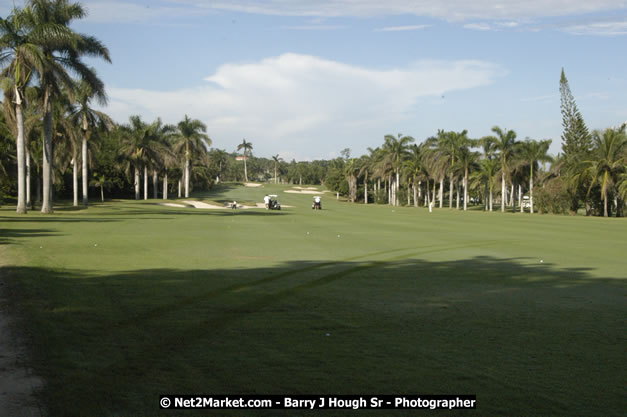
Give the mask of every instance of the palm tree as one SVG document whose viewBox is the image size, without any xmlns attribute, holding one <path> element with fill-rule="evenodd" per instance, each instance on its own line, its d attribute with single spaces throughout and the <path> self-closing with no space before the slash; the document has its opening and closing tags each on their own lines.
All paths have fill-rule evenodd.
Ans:
<svg viewBox="0 0 627 417">
<path fill-rule="evenodd" d="M 550 162 L 554 159 L 548 155 L 548 150 L 552 141 L 548 140 L 538 141 L 528 139 L 521 143 L 521 156 L 529 164 L 530 170 L 529 182 L 530 206 L 530 213 L 534 214 L 533 196 L 534 174 L 534 167 L 540 162 Z"/>
<path fill-rule="evenodd" d="M 192 158 L 192 153 L 206 153 L 207 149 L 204 144 L 208 146 L 212 145 L 209 137 L 206 133 L 207 129 L 206 125 L 199 120 L 195 119 L 190 119 L 186 114 L 183 120 L 177 124 L 178 131 L 175 137 L 176 142 L 175 151 L 179 153 L 184 149 L 185 163 L 184 179 L 185 187 L 185 198 L 189 198 L 189 186 L 191 171 L 191 167 L 190 163 Z"/>
<path fill-rule="evenodd" d="M 491 137 L 490 141 L 493 141 L 495 150 L 499 151 L 499 158 L 501 166 L 502 185 L 501 196 L 501 212 L 505 212 L 506 186 L 506 177 L 509 176 L 509 164 L 512 159 L 516 149 L 517 144 L 516 137 L 516 133 L 512 130 L 505 129 L 504 130 L 497 126 L 493 126 L 492 130 L 496 135 L 496 137 Z"/>
<path fill-rule="evenodd" d="M 410 143 L 414 142 L 414 138 L 410 136 L 404 136 L 399 132 L 397 139 L 392 135 L 385 135 L 384 139 L 385 141 L 383 148 L 390 158 L 393 169 L 396 177 L 391 188 L 393 205 L 399 205 L 398 197 L 398 193 L 400 182 L 400 170 L 404 160 L 408 155 L 408 148 Z"/>
<path fill-rule="evenodd" d="M 75 85 L 75 103 L 71 110 L 70 116 L 76 124 L 81 129 L 82 135 L 81 149 L 82 157 L 82 199 L 84 206 L 88 206 L 88 166 L 87 161 L 88 143 L 93 133 L 93 129 L 110 130 L 114 123 L 110 117 L 104 113 L 96 110 L 91 107 L 91 103 L 95 98 L 99 105 L 106 105 L 107 100 L 104 92 L 96 94 L 90 84 L 84 81 L 81 81 Z"/>
<path fill-rule="evenodd" d="M 94 37 L 77 33 L 70 28 L 72 21 L 86 17 L 86 12 L 79 3 L 70 3 L 66 0 L 29 0 L 27 9 L 29 25 L 35 33 L 41 33 L 46 34 L 38 38 L 37 43 L 44 57 L 44 65 L 39 75 L 43 98 L 43 110 L 44 114 L 43 123 L 43 196 L 42 213 L 52 213 L 51 187 L 52 175 L 52 155 L 53 103 L 59 92 L 61 86 L 65 86 L 67 90 L 71 91 L 74 82 L 67 71 L 77 74 L 80 78 L 90 85 L 94 93 L 98 96 L 104 97 L 104 85 L 92 70 L 80 60 L 84 56 L 102 58 L 111 63 L 108 49 Z"/>
<path fill-rule="evenodd" d="M 468 145 L 467 130 L 464 130 L 460 132 L 450 132 L 438 131 L 438 145 L 443 155 L 449 162 L 449 208 L 452 208 L 453 198 L 454 176 L 454 167 L 456 164 L 456 157 L 460 149 Z"/>
<path fill-rule="evenodd" d="M 468 190 L 468 183 L 469 169 L 476 167 L 476 162 L 479 156 L 478 152 L 473 152 L 466 146 L 462 146 L 458 151 L 458 161 L 457 163 L 464 176 L 463 183 L 464 192 L 463 203 L 463 208 L 465 212 L 467 210 Z"/>
<path fill-rule="evenodd" d="M 253 146 L 251 142 L 247 142 L 244 138 L 242 143 L 238 145 L 237 149 L 238 151 L 243 149 L 243 150 L 245 181 L 248 182 L 247 171 L 247 166 L 246 162 L 247 158 L 251 153 Z"/>
<path fill-rule="evenodd" d="M 27 11 L 15 8 L 6 19 L 0 19 L 0 65 L 8 64 L 1 73 L 2 81 L 2 88 L 5 92 L 5 100 L 15 104 L 14 108 L 17 131 L 16 144 L 17 148 L 18 190 L 17 213 L 26 214 L 26 158 L 24 117 L 25 89 L 32 79 L 34 73 L 41 74 L 43 69 L 44 57 L 39 45 L 41 38 L 44 34 L 33 30 L 29 22 L 29 16 Z"/>
<path fill-rule="evenodd" d="M 277 174 L 277 170 L 278 166 L 282 160 L 278 153 L 277 155 L 273 155 L 272 158 L 274 162 L 274 172 L 275 184 L 279 183 L 278 182 Z"/>
<path fill-rule="evenodd" d="M 218 176 L 217 181 L 220 182 L 222 181 L 222 175 L 223 171 L 227 166 L 229 159 L 228 154 L 225 150 L 217 149 L 212 149 L 209 154 L 211 163 L 218 166 Z"/>
<path fill-rule="evenodd" d="M 591 177 L 592 181 L 588 191 L 589 194 L 593 186 L 597 184 L 601 185 L 601 195 L 604 206 L 604 217 L 608 217 L 608 189 L 612 189 L 619 181 L 620 175 L 624 173 L 627 169 L 626 165 L 627 159 L 625 152 L 627 152 L 627 136 L 625 132 L 625 126 L 619 129 L 607 129 L 602 132 L 596 131 L 592 134 L 595 146 L 594 155 L 594 159 L 586 161 L 587 168 L 584 170 Z"/>
<path fill-rule="evenodd" d="M 140 171 L 144 169 L 144 198 L 147 198 L 147 176 L 148 167 L 152 166 L 161 161 L 161 152 L 163 147 L 158 140 L 158 131 L 162 126 L 159 118 L 149 126 L 141 120 L 140 116 L 131 116 L 129 119 L 129 125 L 121 126 L 122 137 L 120 150 L 126 159 L 128 171 L 133 170 L 134 177 L 135 197 L 137 201 L 140 197 Z"/>
<path fill-rule="evenodd" d="M 110 188 L 112 184 L 112 182 L 103 174 L 93 173 L 94 178 L 89 182 L 91 186 L 99 187 L 101 192 L 101 201 L 104 202 L 104 188 Z"/>
<path fill-rule="evenodd" d="M 483 159 L 479 162 L 478 169 L 473 176 L 480 182 L 486 184 L 487 188 L 486 199 L 486 211 L 492 212 L 493 208 L 493 191 L 497 176 L 498 175 L 500 162 L 496 159 Z"/>
</svg>

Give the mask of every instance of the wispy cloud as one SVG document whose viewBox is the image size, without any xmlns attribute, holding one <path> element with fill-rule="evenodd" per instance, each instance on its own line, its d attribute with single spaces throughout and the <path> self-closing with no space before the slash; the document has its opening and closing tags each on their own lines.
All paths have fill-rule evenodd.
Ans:
<svg viewBox="0 0 627 417">
<path fill-rule="evenodd" d="M 626 9 L 627 5 L 624 0 L 599 0 L 592 2 L 553 0 L 476 0 L 472 1 L 462 0 L 435 1 L 431 0 L 388 0 L 384 2 L 377 0 L 230 0 L 175 0 L 182 3 L 203 7 L 249 13 L 291 16 L 324 16 L 329 17 L 348 16 L 369 17 L 407 14 L 411 15 L 433 17 L 451 21 L 474 19 L 513 19 L 555 16 L 563 16 Z"/>
<path fill-rule="evenodd" d="M 571 25 L 563 27 L 562 30 L 568 33 L 576 35 L 612 36 L 625 35 L 627 34 L 627 18 L 626 20 L 593 22 Z"/>
<path fill-rule="evenodd" d="M 335 30 L 346 29 L 346 26 L 340 25 L 320 25 L 315 24 L 311 25 L 307 25 L 285 26 L 281 28 L 288 30 L 293 30 L 314 31 L 322 31 Z"/>
<path fill-rule="evenodd" d="M 492 28 L 489 24 L 485 23 L 472 23 L 468 24 L 464 24 L 463 27 L 466 29 L 484 31 L 488 31 L 492 30 Z"/>
<path fill-rule="evenodd" d="M 425 29 L 431 27 L 431 25 L 427 25 L 423 24 L 424 25 L 416 25 L 398 26 L 386 27 L 375 29 L 376 32 L 386 32 L 407 31 L 413 31 Z"/>
<path fill-rule="evenodd" d="M 547 94 L 549 95 L 545 95 L 530 97 L 521 98 L 522 103 L 523 102 L 541 102 L 554 101 L 559 99 L 559 95 L 557 94 Z"/>
<path fill-rule="evenodd" d="M 419 61 L 407 67 L 375 70 L 312 56 L 289 53 L 252 63 L 223 65 L 213 74 L 206 78 L 207 85 L 170 92 L 113 88 L 109 89 L 110 105 L 107 110 L 117 121 L 125 121 L 130 114 L 138 113 L 151 120 L 161 115 L 167 123 L 177 122 L 185 112 L 191 114 L 207 123 L 215 146 L 232 150 L 243 136 L 254 141 L 256 150 L 262 154 L 270 154 L 278 151 L 298 153 L 301 158 L 326 157 L 333 149 L 333 142 L 321 146 L 320 138 L 341 137 L 343 145 L 358 149 L 363 146 L 363 137 L 371 137 L 375 131 L 383 133 L 392 126 L 413 116 L 416 103 L 428 96 L 440 96 L 448 92 L 481 87 L 492 83 L 506 72 L 499 66 L 490 62 L 476 61 Z"/>
</svg>

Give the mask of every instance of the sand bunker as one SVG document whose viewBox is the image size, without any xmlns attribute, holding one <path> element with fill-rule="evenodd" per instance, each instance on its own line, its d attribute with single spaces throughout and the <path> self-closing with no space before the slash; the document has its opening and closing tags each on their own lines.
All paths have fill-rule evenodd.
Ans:
<svg viewBox="0 0 627 417">
<path fill-rule="evenodd" d="M 182 204 L 170 203 L 158 203 L 159 205 L 171 207 L 183 208 L 186 207 L 186 206 Z"/>
<path fill-rule="evenodd" d="M 185 200 L 187 201 L 182 201 L 185 203 L 191 205 L 196 208 L 205 209 L 224 209 L 227 207 L 215 205 L 197 201 Z"/>
<path fill-rule="evenodd" d="M 258 183 L 245 183 L 244 185 L 247 187 L 259 187 L 263 185 L 259 183 Z"/>
<path fill-rule="evenodd" d="M 292 190 L 287 190 L 283 192 L 287 193 L 304 194 L 309 194 L 313 195 L 325 193 L 330 192 L 328 191 L 317 191 L 305 189 L 301 189 L 297 190 L 296 189 Z"/>
<path fill-rule="evenodd" d="M 316 187 L 305 187 L 295 186 L 292 188 L 302 190 L 318 190 L 318 188 Z"/>
</svg>

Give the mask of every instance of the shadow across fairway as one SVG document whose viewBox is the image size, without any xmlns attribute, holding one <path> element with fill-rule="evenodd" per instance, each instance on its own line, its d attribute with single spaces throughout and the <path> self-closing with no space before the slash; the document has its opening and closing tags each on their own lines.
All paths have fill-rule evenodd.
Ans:
<svg viewBox="0 0 627 417">
<path fill-rule="evenodd" d="M 272 394 L 477 394 L 479 408 L 463 414 L 488 416 L 517 415 L 622 415 L 623 409 L 624 316 L 624 280 L 596 276 L 592 269 L 563 269 L 528 258 L 500 259 L 486 256 L 450 261 L 426 261 L 416 250 L 406 248 L 373 253 L 343 261 L 295 261 L 262 268 L 186 270 L 154 269 L 114 273 L 22 267 L 0 267 L 0 275 L 15 293 L 12 306 L 22 313 L 33 352 L 33 367 L 49 381 L 42 395 L 51 415 L 159 415 L 158 395 L 166 393 L 209 394 L 261 393 Z M 213 415 L 270 415 L 231 410 Z M 332 414 L 354 415 L 363 413 L 351 410 Z M 294 415 L 276 410 L 271 415 Z M 189 409 L 180 415 L 198 415 Z M 314 415 L 306 410 L 298 415 Z"/>
<path fill-rule="evenodd" d="M 28 238 L 33 237 L 42 237 L 61 236 L 62 234 L 56 231 L 48 229 L 0 229 L 0 244 L 12 244 L 16 243 L 16 239 Z"/>
</svg>

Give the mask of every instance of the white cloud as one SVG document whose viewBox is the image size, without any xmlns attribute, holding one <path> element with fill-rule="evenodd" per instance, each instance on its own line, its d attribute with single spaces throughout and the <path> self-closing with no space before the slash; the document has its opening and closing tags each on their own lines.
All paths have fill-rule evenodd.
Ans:
<svg viewBox="0 0 627 417">
<path fill-rule="evenodd" d="M 496 64 L 479 61 L 421 61 L 401 69 L 377 70 L 354 66 L 313 56 L 290 53 L 256 62 L 221 65 L 213 75 L 206 78 L 207 84 L 197 88 L 172 91 L 155 91 L 112 88 L 108 90 L 111 106 L 106 110 L 119 122 L 127 121 L 129 115 L 137 113 L 150 120 L 160 116 L 168 123 L 178 122 L 184 114 L 201 119 L 207 124 L 215 146 L 232 150 L 243 136 L 254 143 L 256 152 L 269 156 L 279 150 L 300 155 L 304 158 L 315 158 L 327 155 L 338 147 L 341 141 L 342 147 L 364 148 L 363 139 L 395 127 L 399 121 L 413 120 L 416 116 L 414 107 L 421 98 L 427 96 L 439 96 L 452 91 L 474 88 L 487 85 L 506 72 Z"/>
<path fill-rule="evenodd" d="M 592 22 L 567 26 L 561 29 L 568 33 L 578 35 L 614 36 L 627 34 L 627 20 L 623 20 L 621 21 L 614 21 Z"/>
<path fill-rule="evenodd" d="M 177 0 L 178 2 L 201 7 L 249 13 L 290 16 L 319 16 L 330 17 L 349 16 L 368 17 L 406 14 L 431 17 L 454 21 L 472 19 L 512 19 L 572 15 L 623 9 L 627 8 L 624 0 L 569 1 L 561 0 L 529 0 L 525 1 L 515 0 L 444 0 L 440 1 L 430 0 L 388 0 L 384 2 L 380 0 L 225 0 Z"/>
<path fill-rule="evenodd" d="M 86 22 L 105 23 L 113 22 L 116 23 L 141 23 L 163 21 L 171 21 L 171 19 L 205 15 L 212 12 L 208 9 L 172 3 L 161 4 L 154 2 L 135 3 L 126 1 L 106 1 L 89 1 L 82 3 L 88 12 Z"/>
<path fill-rule="evenodd" d="M 410 31 L 421 30 L 432 26 L 430 25 L 409 25 L 407 26 L 397 26 L 387 27 L 376 29 L 374 30 L 378 32 L 401 31 Z"/>
<path fill-rule="evenodd" d="M 472 0 L 413 0 L 388 0 L 384 2 L 377 0 L 155 0 L 147 1 L 131 0 L 127 1 L 113 0 L 87 0 L 83 3 L 90 11 L 89 20 L 100 22 L 129 23 L 165 21 L 180 17 L 198 16 L 220 11 L 227 11 L 256 14 L 309 17 L 314 18 L 351 17 L 380 17 L 398 15 L 410 15 L 440 19 L 448 21 L 489 20 L 505 21 L 503 25 L 513 27 L 517 20 L 561 16 L 576 16 L 591 13 L 614 12 L 627 9 L 627 3 L 623 0 L 569 1 L 563 0 Z M 13 0 L 0 0 L 0 10 L 8 10 L 13 6 Z"/>
<path fill-rule="evenodd" d="M 488 31 L 492 30 L 492 28 L 489 24 L 485 23 L 472 23 L 470 24 L 464 24 L 463 27 L 467 29 L 474 30 L 484 31 Z"/>
<path fill-rule="evenodd" d="M 324 25 L 315 24 L 311 25 L 291 26 L 284 26 L 283 29 L 292 30 L 304 30 L 308 31 L 312 30 L 317 31 L 338 30 L 347 28 L 345 26 L 337 25 Z"/>
</svg>

